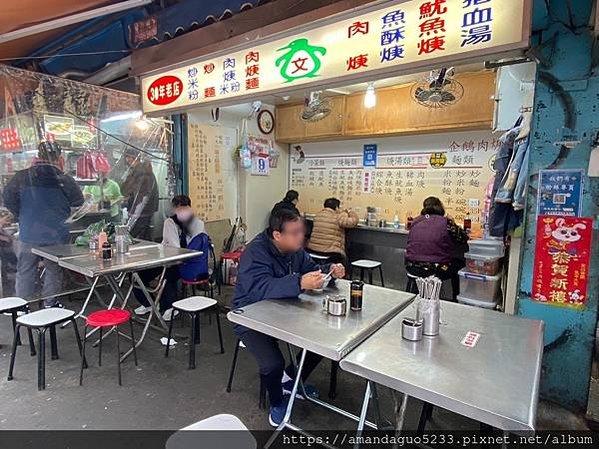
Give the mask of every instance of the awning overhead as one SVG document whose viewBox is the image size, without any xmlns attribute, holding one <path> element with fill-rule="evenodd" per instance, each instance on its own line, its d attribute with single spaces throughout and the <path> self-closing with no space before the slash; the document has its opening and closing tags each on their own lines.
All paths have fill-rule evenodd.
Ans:
<svg viewBox="0 0 599 449">
<path fill-rule="evenodd" d="M 5 33 L 37 24 L 111 4 L 119 3 L 115 0 L 54 0 L 50 1 L 30 0 L 2 0 L 2 11 L 0 15 L 0 34 Z M 47 43 L 74 27 L 70 26 L 31 36 L 21 39 L 0 44 L 0 58 L 15 58 L 26 56 L 36 49 Z"/>
<path fill-rule="evenodd" d="M 147 30 L 152 29 L 146 40 L 135 42 L 134 33 L 135 23 L 131 34 L 134 47 L 143 47 L 167 40 L 183 33 L 229 17 L 244 10 L 249 9 L 266 1 L 260 0 L 215 0 L 208 2 L 199 2 L 195 0 L 187 0 L 156 13 L 138 25 Z M 156 22 L 150 23 L 151 19 Z"/>
</svg>

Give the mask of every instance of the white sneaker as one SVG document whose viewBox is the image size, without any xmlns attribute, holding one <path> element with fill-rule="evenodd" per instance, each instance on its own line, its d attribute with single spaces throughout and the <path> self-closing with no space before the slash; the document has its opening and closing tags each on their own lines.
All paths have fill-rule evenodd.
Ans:
<svg viewBox="0 0 599 449">
<path fill-rule="evenodd" d="M 148 306 L 148 307 L 141 305 L 135 309 L 134 312 L 137 315 L 142 316 L 140 315 L 145 315 L 151 312 L 152 308 Z"/>
<path fill-rule="evenodd" d="M 179 311 L 176 310 L 172 308 L 169 308 L 164 312 L 162 316 L 165 321 L 170 321 L 179 314 Z"/>
</svg>

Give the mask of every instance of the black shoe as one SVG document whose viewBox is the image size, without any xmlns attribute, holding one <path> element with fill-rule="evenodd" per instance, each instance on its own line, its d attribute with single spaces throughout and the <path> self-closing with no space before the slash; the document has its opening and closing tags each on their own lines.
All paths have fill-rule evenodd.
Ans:
<svg viewBox="0 0 599 449">
<path fill-rule="evenodd" d="M 57 301 L 52 305 L 44 305 L 45 310 L 46 309 L 53 308 L 57 308 L 64 309 L 64 305 Z"/>
</svg>

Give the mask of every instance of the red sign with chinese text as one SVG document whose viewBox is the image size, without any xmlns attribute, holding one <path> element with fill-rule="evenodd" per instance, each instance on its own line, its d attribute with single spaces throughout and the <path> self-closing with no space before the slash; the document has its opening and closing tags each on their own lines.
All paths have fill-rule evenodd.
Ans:
<svg viewBox="0 0 599 449">
<path fill-rule="evenodd" d="M 147 97 L 150 102 L 157 105 L 166 105 L 172 103 L 181 95 L 183 88 L 182 82 L 177 76 L 167 75 L 157 79 L 152 82 L 147 91 Z"/>
<path fill-rule="evenodd" d="M 3 151 L 8 152 L 16 151 L 22 149 L 22 142 L 20 138 L 19 134 L 17 130 L 13 128 L 5 128 L 0 130 L 0 139 L 2 146 Z"/>
<path fill-rule="evenodd" d="M 537 301 L 575 307 L 581 307 L 586 303 L 592 232 L 592 219 L 588 218 L 547 216 L 538 216 L 537 225 L 535 260 L 532 294 L 532 299 Z"/>
</svg>

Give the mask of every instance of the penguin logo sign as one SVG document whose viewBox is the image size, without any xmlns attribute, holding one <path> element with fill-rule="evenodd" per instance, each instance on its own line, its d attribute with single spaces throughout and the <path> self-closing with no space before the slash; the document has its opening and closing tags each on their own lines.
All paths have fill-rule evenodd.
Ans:
<svg viewBox="0 0 599 449">
<path fill-rule="evenodd" d="M 432 152 L 430 158 L 430 164 L 432 168 L 441 168 L 445 166 L 447 162 L 447 158 L 446 153 L 442 152 Z"/>
<path fill-rule="evenodd" d="M 317 76 L 322 64 L 320 58 L 326 54 L 327 50 L 323 47 L 311 45 L 307 39 L 301 38 L 291 42 L 286 46 L 278 49 L 277 51 L 281 51 L 286 50 L 286 52 L 276 60 L 276 65 L 280 71 L 280 75 L 285 78 L 286 82 L 290 82 L 304 78 L 311 78 Z"/>
</svg>

